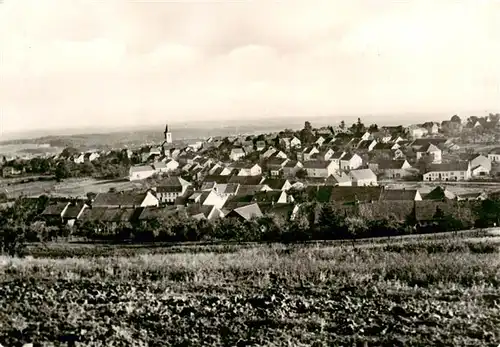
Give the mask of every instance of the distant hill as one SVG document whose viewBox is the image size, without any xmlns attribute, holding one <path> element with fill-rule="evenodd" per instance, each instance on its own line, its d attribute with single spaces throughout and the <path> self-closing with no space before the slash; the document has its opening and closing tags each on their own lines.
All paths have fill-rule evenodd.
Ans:
<svg viewBox="0 0 500 347">
<path fill-rule="evenodd" d="M 367 125 L 374 123 L 380 125 L 407 125 L 427 121 L 441 121 L 450 117 L 449 113 L 431 114 L 424 114 L 406 113 L 404 114 L 376 115 L 320 115 L 305 117 L 290 116 L 290 117 L 263 116 L 250 119 L 244 117 L 230 120 L 187 122 L 177 121 L 170 124 L 174 140 L 190 140 L 201 139 L 213 136 L 226 136 L 238 134 L 257 134 L 278 131 L 288 128 L 301 130 L 306 120 L 311 122 L 314 127 L 339 124 L 342 119 L 349 125 L 357 121 L 358 116 Z M 126 128 L 104 129 L 100 128 L 74 129 L 57 129 L 45 131 L 38 131 L 22 134 L 9 134 L 9 140 L 0 142 L 0 144 L 24 144 L 28 143 L 43 144 L 49 144 L 54 147 L 66 147 L 70 146 L 83 149 L 100 148 L 110 148 L 135 147 L 145 143 L 162 142 L 164 124 L 156 125 L 143 125 L 139 128 Z M 15 136 L 19 139 L 11 139 Z"/>
</svg>

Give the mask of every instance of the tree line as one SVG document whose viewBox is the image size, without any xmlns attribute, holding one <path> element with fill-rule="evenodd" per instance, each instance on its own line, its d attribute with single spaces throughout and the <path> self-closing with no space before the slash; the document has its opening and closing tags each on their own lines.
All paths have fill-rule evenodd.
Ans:
<svg viewBox="0 0 500 347">
<path fill-rule="evenodd" d="M 500 200 L 488 200 L 459 207 L 462 213 L 457 215 L 437 208 L 432 218 L 433 223 L 420 227 L 414 215 L 410 214 L 403 220 L 397 220 L 389 210 L 384 218 L 369 218 L 358 213 L 347 212 L 335 204 L 312 202 L 304 203 L 298 214 L 291 220 L 284 214 L 269 214 L 248 221 L 235 218 L 225 218 L 213 221 L 190 219 L 184 212 L 143 221 L 108 223 L 97 221 L 77 221 L 75 225 L 70 227 L 64 223 L 48 224 L 40 216 L 50 200 L 43 196 L 37 199 L 19 198 L 12 206 L 0 211 L 0 252 L 15 255 L 22 255 L 27 243 L 32 242 L 51 242 L 76 237 L 94 241 L 133 242 L 165 242 L 210 241 L 265 242 L 300 242 L 314 240 L 353 239 L 375 237 L 388 237 L 416 233 L 437 232 L 463 230 L 473 227 L 485 227 L 500 224 Z"/>
</svg>

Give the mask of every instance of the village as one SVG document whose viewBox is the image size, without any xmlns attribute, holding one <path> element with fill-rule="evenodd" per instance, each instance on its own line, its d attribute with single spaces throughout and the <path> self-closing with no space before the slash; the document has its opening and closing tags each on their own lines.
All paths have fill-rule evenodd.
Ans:
<svg viewBox="0 0 500 347">
<path fill-rule="evenodd" d="M 349 128 L 343 122 L 337 126 L 313 128 L 308 121 L 300 132 L 286 129 L 278 133 L 210 138 L 179 146 L 174 140 L 175 134 L 166 126 L 161 144 L 144 146 L 135 150 L 124 148 L 121 152 L 130 164 L 124 190 L 112 187 L 106 192 L 89 193 L 84 197 L 64 196 L 48 193 L 51 202 L 41 215 L 45 218 L 73 225 L 78 221 L 111 223 L 137 221 L 183 213 L 188 217 L 212 221 L 231 217 L 247 221 L 267 215 L 278 215 L 285 220 L 293 220 L 299 213 L 304 202 L 330 203 L 345 206 L 364 204 L 372 207 L 389 202 L 408 206 L 400 220 L 413 208 L 422 222 L 433 220 L 435 208 L 429 208 L 429 203 L 484 200 L 491 194 L 495 194 L 495 180 L 500 169 L 500 149 L 493 148 L 486 151 L 464 150 L 463 134 L 468 132 L 474 139 L 495 132 L 500 123 L 496 114 L 481 119 L 462 121 L 457 115 L 441 123 L 433 122 L 409 126 L 365 126 L 360 119 Z M 67 160 L 78 167 L 97 162 L 110 153 L 95 151 L 69 154 L 67 150 L 55 156 L 56 160 Z M 5 179 L 22 177 L 22 172 L 12 166 L 4 165 L 3 172 Z M 477 183 L 479 188 L 454 190 L 451 183 Z M 427 189 L 419 189 L 418 185 L 428 184 Z M 422 206 L 422 214 L 417 210 Z"/>
</svg>

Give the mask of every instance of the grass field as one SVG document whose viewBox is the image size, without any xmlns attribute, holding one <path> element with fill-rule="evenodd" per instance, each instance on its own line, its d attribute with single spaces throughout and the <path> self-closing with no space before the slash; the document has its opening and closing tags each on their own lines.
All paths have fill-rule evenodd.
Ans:
<svg viewBox="0 0 500 347">
<path fill-rule="evenodd" d="M 80 341 L 82 346 L 351 346 L 497 346 L 500 342 L 500 245 L 497 238 L 475 240 L 461 237 L 435 240 L 415 239 L 385 244 L 360 243 L 355 247 L 347 244 L 265 245 L 177 246 L 152 248 L 118 246 L 107 255 L 96 256 L 91 250 L 99 246 L 88 245 L 60 246 L 58 252 L 67 256 L 47 257 L 10 258 L 0 258 L 0 341 L 6 346 L 32 342 L 47 346 L 70 340 Z M 66 257 L 77 252 L 79 257 Z"/>
<path fill-rule="evenodd" d="M 134 189 L 134 188 L 141 187 L 143 183 L 139 182 L 131 182 L 125 179 L 115 180 L 98 180 L 90 178 L 82 178 L 80 179 L 75 178 L 71 179 L 67 179 L 60 182 L 55 185 L 51 193 L 55 195 L 77 197 L 86 197 L 86 194 L 90 192 L 97 193 L 101 193 L 108 192 L 110 188 L 114 188 L 118 191 Z"/>
</svg>

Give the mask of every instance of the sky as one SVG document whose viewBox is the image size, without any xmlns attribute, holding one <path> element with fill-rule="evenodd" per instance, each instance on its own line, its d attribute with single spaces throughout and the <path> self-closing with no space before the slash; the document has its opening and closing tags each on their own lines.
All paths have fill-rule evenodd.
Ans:
<svg viewBox="0 0 500 347">
<path fill-rule="evenodd" d="M 467 110 L 500 111 L 500 0 L 454 0 L 383 1 L 375 0 L 227 0 L 128 1 L 109 0 L 4 0 L 0 2 L 0 122 L 2 134 L 29 130 L 143 125 L 170 122 L 221 119 L 249 119 L 263 117 L 305 117 L 313 115 L 428 113 L 459 113 Z"/>
</svg>

